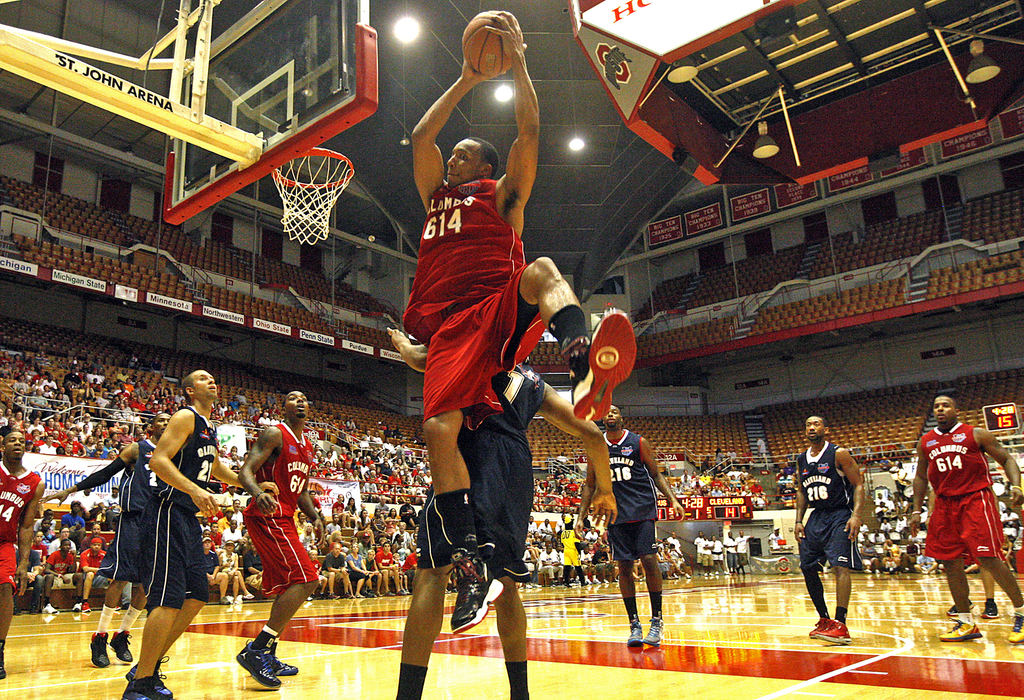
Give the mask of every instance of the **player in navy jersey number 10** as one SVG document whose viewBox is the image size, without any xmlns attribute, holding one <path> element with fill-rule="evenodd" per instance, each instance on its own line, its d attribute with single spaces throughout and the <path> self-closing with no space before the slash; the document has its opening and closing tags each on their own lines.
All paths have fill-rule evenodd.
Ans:
<svg viewBox="0 0 1024 700">
<path fill-rule="evenodd" d="M 106 652 L 109 625 L 120 603 L 122 591 L 127 583 L 133 584 L 131 604 L 122 621 L 120 629 L 108 642 L 119 660 L 129 664 L 133 659 L 129 646 L 129 631 L 147 604 L 141 560 L 142 521 L 144 512 L 152 497 L 151 490 L 156 481 L 148 467 L 152 452 L 170 421 L 170 414 L 158 413 L 150 420 L 148 437 L 126 445 L 112 462 L 76 484 L 55 494 L 50 500 L 60 502 L 73 493 L 95 488 L 108 482 L 121 472 L 119 503 L 121 512 L 114 538 L 108 548 L 98 574 L 110 580 L 105 596 L 104 605 L 90 643 L 91 659 L 94 666 L 101 668 L 109 666 L 109 658 Z M 83 612 L 88 612 L 88 600 L 83 603 Z"/>
<path fill-rule="evenodd" d="M 616 519 L 606 529 L 612 557 L 619 565 L 618 583 L 632 628 L 627 643 L 631 647 L 660 645 L 663 631 L 662 608 L 662 582 L 655 540 L 657 513 L 656 490 L 661 492 L 669 501 L 669 506 L 677 512 L 683 511 L 655 459 L 655 450 L 646 439 L 624 428 L 620 409 L 613 404 L 604 418 L 606 445 L 609 453 L 612 487 L 617 509 Z M 649 632 L 645 638 L 637 610 L 635 584 L 633 576 L 634 561 L 639 559 L 644 567 L 652 611 Z M 587 516 L 594 489 L 593 475 L 588 471 L 577 521 L 578 535 L 582 538 L 582 522 Z"/>
<path fill-rule="evenodd" d="M 836 644 L 848 644 L 851 640 L 846 622 L 851 590 L 850 571 L 863 569 L 856 539 L 861 523 L 858 513 L 864 501 L 864 489 L 860 468 L 847 449 L 836 446 L 827 440 L 829 430 L 827 421 L 819 416 L 809 416 L 805 422 L 805 433 L 810 446 L 797 460 L 796 524 L 794 530 L 800 549 L 800 563 L 810 597 L 819 615 L 819 620 L 809 637 Z M 829 616 L 820 575 L 821 563 L 828 560 L 835 574 L 837 599 L 834 620 Z M 803 519 L 808 507 L 814 508 L 805 526 Z"/>
<path fill-rule="evenodd" d="M 919 443 L 917 469 L 914 481 L 913 511 L 908 524 L 913 536 L 920 530 L 921 509 L 930 484 L 936 493 L 934 507 L 928 523 L 925 554 L 943 563 L 948 584 L 956 605 L 958 619 L 953 629 L 939 636 L 943 642 L 961 642 L 982 637 L 970 611 L 969 586 L 964 570 L 964 554 L 972 554 L 979 566 L 988 571 L 1008 596 L 1015 609 L 1013 627 L 1007 641 L 1013 644 L 1024 644 L 1024 599 L 1015 576 L 1002 558 L 1003 532 L 986 454 L 1001 465 L 1010 485 L 1011 504 L 1018 509 L 1024 501 L 1019 468 L 1015 460 L 989 431 L 959 422 L 957 404 L 951 396 L 939 395 L 932 401 L 937 427 L 922 436 Z"/>
</svg>

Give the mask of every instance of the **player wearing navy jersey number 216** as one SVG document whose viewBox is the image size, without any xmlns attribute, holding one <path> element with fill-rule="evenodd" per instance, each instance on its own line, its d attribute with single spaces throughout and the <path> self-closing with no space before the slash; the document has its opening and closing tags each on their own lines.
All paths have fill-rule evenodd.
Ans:
<svg viewBox="0 0 1024 700">
<path fill-rule="evenodd" d="M 282 684 L 277 676 L 297 675 L 298 669 L 279 660 L 276 654 L 277 640 L 300 606 L 315 592 L 319 582 L 318 571 L 300 540 L 293 516 L 299 508 L 315 526 L 319 542 L 323 540 L 326 522 L 307 489 L 309 472 L 317 464 L 316 447 L 304 434 L 309 406 L 305 393 L 293 390 L 284 398 L 284 421 L 263 430 L 248 453 L 238 478 L 252 498 L 243 515 L 247 531 L 263 564 L 262 590 L 268 596 L 276 596 L 268 621 L 259 634 L 235 658 L 264 687 L 277 688 Z M 262 489 L 257 482 L 271 482 L 277 485 L 278 496 Z"/>
<path fill-rule="evenodd" d="M 6 678 L 4 658 L 5 645 L 13 614 L 14 596 L 24 593 L 27 583 L 28 570 L 34 523 L 45 488 L 40 476 L 24 467 L 22 461 L 25 450 L 25 435 L 19 430 L 4 429 L 2 440 L 2 463 L 0 467 L 0 679 Z M 17 545 L 17 562 L 14 554 Z"/>
<path fill-rule="evenodd" d="M 123 618 L 120 629 L 108 640 L 119 660 L 128 663 L 134 660 L 129 648 L 129 631 L 147 604 L 146 590 L 143 584 L 149 577 L 143 576 L 140 547 L 143 538 L 142 527 L 143 516 L 152 496 L 151 490 L 155 480 L 148 467 L 151 455 L 170 420 L 170 414 L 157 412 L 150 421 L 147 437 L 125 446 L 113 461 L 76 484 L 55 494 L 50 500 L 62 501 L 72 493 L 95 488 L 110 481 L 116 474 L 121 473 L 119 501 L 121 512 L 114 538 L 110 544 L 97 575 L 110 580 L 96 630 L 90 643 L 92 665 L 102 668 L 110 665 L 106 650 L 109 626 L 120 603 L 122 591 L 127 583 L 133 583 L 131 605 Z M 83 611 L 88 611 L 88 601 L 84 601 Z"/>
<path fill-rule="evenodd" d="M 666 496 L 670 506 L 678 512 L 682 510 L 655 458 L 655 451 L 646 439 L 624 428 L 620 409 L 613 404 L 604 419 L 606 431 L 605 440 L 609 454 L 613 491 L 617 508 L 617 518 L 606 528 L 612 558 L 618 562 L 620 591 L 630 620 L 631 632 L 627 642 L 629 646 L 660 645 L 663 628 L 662 613 L 662 582 L 655 540 L 655 522 L 657 518 L 656 490 Z M 638 558 L 644 567 L 652 611 L 651 624 L 648 635 L 644 637 L 637 610 L 633 566 Z M 587 515 L 593 491 L 593 484 L 589 474 L 582 495 L 577 528 Z"/>
<path fill-rule="evenodd" d="M 585 420 L 607 409 L 613 387 L 630 376 L 637 344 L 628 318 L 620 312 L 606 316 L 590 338 L 585 315 L 571 287 L 548 257 L 526 264 L 521 236 L 524 230 L 524 211 L 536 178 L 540 121 L 538 101 L 526 66 L 524 36 L 513 14 L 494 11 L 488 31 L 501 36 L 515 84 L 516 139 L 509 151 L 504 175 L 499 175 L 499 155 L 494 146 L 479 138 L 465 138 L 454 146 L 447 163 L 435 141 L 458 104 L 474 87 L 493 77 L 479 73 L 465 60 L 459 78 L 431 105 L 412 132 L 413 169 L 416 186 L 426 212 L 415 275 L 403 321 L 406 330 L 429 348 L 423 384 L 424 432 L 437 508 L 455 544 L 452 560 L 458 571 L 458 594 L 452 617 L 452 628 L 460 628 L 476 616 L 483 602 L 466 591 L 470 583 L 477 592 L 488 588 L 483 565 L 476 555 L 478 540 L 468 496 L 471 478 L 457 444 L 465 410 L 481 402 L 489 391 L 491 376 L 525 360 L 543 332 L 542 320 L 556 337 L 570 369 L 576 415 Z"/>
<path fill-rule="evenodd" d="M 1015 609 L 1013 628 L 1008 639 L 1012 644 L 1024 644 L 1024 599 L 1015 576 L 1001 557 L 1003 534 L 986 455 L 992 457 L 1004 470 L 1009 483 L 1012 506 L 1019 508 L 1024 501 L 1019 468 L 1015 460 L 989 431 L 959 422 L 957 404 L 951 396 L 941 395 L 934 399 L 932 408 L 937 426 L 921 437 L 918 447 L 917 470 L 914 481 L 913 512 L 908 524 L 913 535 L 919 531 L 921 509 L 930 484 L 937 494 L 928 524 L 925 555 L 943 562 L 947 581 L 957 609 L 957 621 L 953 629 L 939 637 L 944 642 L 959 642 L 982 637 L 970 611 L 969 586 L 964 570 L 964 554 L 972 554 L 979 566 L 988 571 L 1010 599 Z"/>
<path fill-rule="evenodd" d="M 819 416 L 809 416 L 805 422 L 805 433 L 810 446 L 797 460 L 797 485 L 795 535 L 799 543 L 801 568 L 810 597 L 819 615 L 819 620 L 809 637 L 836 644 L 847 644 L 851 641 L 846 621 L 851 591 L 850 570 L 862 570 L 860 553 L 856 545 L 856 538 L 861 524 L 858 513 L 864 498 L 864 490 L 859 466 L 849 452 L 827 440 L 829 430 L 827 421 Z M 828 560 L 835 575 L 837 600 L 834 619 L 829 617 L 820 575 L 821 562 Z M 803 519 L 808 507 L 814 508 L 805 526 Z"/>
<path fill-rule="evenodd" d="M 148 615 L 144 629 L 138 665 L 129 672 L 129 682 L 122 700 L 156 699 L 168 697 L 170 692 L 163 684 L 158 673 L 160 661 L 208 599 L 208 583 L 202 549 L 202 535 L 197 513 L 210 517 L 219 510 L 211 492 L 213 479 L 241 488 L 235 474 L 219 460 L 216 430 L 209 419 L 219 392 L 213 376 L 204 370 L 196 370 L 182 379 L 181 386 L 191 405 L 174 413 L 152 454 L 149 466 L 155 477 L 154 493 L 144 516 L 144 566 L 148 567 Z"/>
</svg>

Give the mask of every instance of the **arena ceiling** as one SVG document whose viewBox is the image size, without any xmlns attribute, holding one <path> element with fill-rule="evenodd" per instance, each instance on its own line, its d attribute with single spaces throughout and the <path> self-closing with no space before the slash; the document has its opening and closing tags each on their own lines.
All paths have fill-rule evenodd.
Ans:
<svg viewBox="0 0 1024 700">
<path fill-rule="evenodd" d="M 857 136 L 823 132 L 807 155 L 836 160 L 843 147 L 862 158 L 887 152 L 906 141 L 900 135 L 937 109 L 908 103 L 901 93 L 886 92 L 897 80 L 927 69 L 935 91 L 956 107 L 939 111 L 945 121 L 968 123 L 1010 106 L 1023 95 L 1024 48 L 986 43 L 1005 71 L 998 79 L 978 88 L 973 108 L 957 97 L 952 73 L 928 28 L 931 23 L 1019 37 L 1023 23 L 1020 0 L 780 0 L 790 13 L 786 23 L 754 26 L 720 37 L 690 54 L 704 67 L 694 82 L 669 88 L 673 100 L 686 106 L 685 114 L 658 108 L 658 95 L 653 95 L 643 119 L 667 134 L 668 147 L 625 125 L 600 77 L 575 39 L 567 0 L 502 0 L 371 0 L 371 20 L 379 33 L 380 105 L 377 114 L 327 143 L 354 159 L 357 182 L 338 204 L 339 227 L 392 245 L 399 233 L 415 245 L 424 215 L 412 184 L 411 153 L 401 142 L 427 107 L 459 75 L 461 30 L 475 13 L 501 6 L 517 15 L 527 37 L 529 66 L 541 104 L 542 132 L 538 180 L 527 209 L 524 242 L 529 256 L 549 255 L 575 280 L 578 292 L 592 291 L 652 218 L 672 202 L 706 186 L 691 176 L 693 161 L 715 161 L 767 99 L 782 86 L 795 118 L 808 125 L 824 122 L 814 114 L 852 98 L 845 111 L 872 105 L 893 117 L 881 123 L 877 115 L 861 120 L 866 127 Z M 101 167 L 149 173 L 163 161 L 164 136 L 49 90 L 0 71 L 0 141 L 38 142 L 39 123 L 90 139 L 122 155 L 114 167 L 102 152 L 94 155 Z M 164 29 L 169 26 L 178 2 L 171 0 L 20 0 L 0 5 L 0 21 L 137 55 L 152 43 L 161 5 Z M 479 87 L 462 103 L 439 140 L 444 151 L 465 134 L 479 134 L 506 152 L 515 135 L 512 105 L 495 100 L 493 84 Z M 753 134 L 747 136 L 721 170 L 707 169 L 718 183 L 793 180 L 802 175 L 782 158 L 775 164 L 754 160 L 749 154 Z M 424 27 L 417 41 L 407 45 L 397 42 L 391 27 L 404 14 L 416 16 Z M 772 132 L 785 147 L 778 102 L 765 112 Z M 968 60 L 966 37 L 950 37 L 952 52 L 964 66 Z M 681 169 L 665 154 L 681 144 L 692 159 Z M 222 18 L 252 4 L 223 0 L 216 11 Z M 585 140 L 584 150 L 572 152 L 567 144 L 574 135 Z M 272 186 L 264 185 L 259 198 L 275 203 Z M 660 61 L 652 73 L 651 84 L 668 68 Z M 155 87 L 163 77 L 152 76 L 149 84 Z M 929 122 L 919 130 L 938 128 Z"/>
</svg>

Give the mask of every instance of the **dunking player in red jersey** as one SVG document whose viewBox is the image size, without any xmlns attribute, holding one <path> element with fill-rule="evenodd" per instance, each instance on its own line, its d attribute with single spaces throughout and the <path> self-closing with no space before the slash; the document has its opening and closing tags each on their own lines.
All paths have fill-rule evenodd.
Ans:
<svg viewBox="0 0 1024 700">
<path fill-rule="evenodd" d="M 22 458 L 25 452 L 25 436 L 20 430 L 11 430 L 2 437 L 2 465 L 0 469 L 0 679 L 6 678 L 4 655 L 6 641 L 13 615 L 14 595 L 22 593 L 26 586 L 30 552 L 33 538 L 33 526 L 45 488 L 39 475 L 24 468 Z M 15 555 L 15 545 L 18 549 L 17 562 Z"/>
<path fill-rule="evenodd" d="M 484 605 L 490 577 L 486 565 L 476 557 L 477 541 L 469 499 L 470 476 L 456 443 L 465 410 L 479 404 L 490 389 L 491 377 L 525 359 L 543 332 L 542 320 L 558 340 L 573 377 L 575 414 L 584 420 L 607 412 L 613 387 L 630 375 L 637 346 L 628 318 L 619 311 L 605 317 L 590 340 L 585 316 L 572 290 L 550 259 L 541 258 L 527 266 L 520 237 L 524 227 L 524 210 L 536 177 L 539 135 L 539 107 L 525 61 L 523 35 L 515 18 L 507 12 L 494 12 L 489 30 L 500 35 L 514 75 L 517 137 L 509 152 L 505 174 L 498 179 L 499 159 L 495 147 L 480 138 L 467 138 L 456 144 L 446 165 L 435 140 L 458 103 L 475 86 L 489 78 L 464 63 L 460 77 L 428 110 L 412 132 L 415 183 L 427 213 L 420 244 L 418 267 L 403 321 L 407 331 L 429 348 L 424 383 L 424 428 L 437 510 L 448 528 L 447 537 L 454 544 L 452 559 L 461 574 L 452 627 L 459 628 Z"/>
<path fill-rule="evenodd" d="M 264 567 L 262 588 L 265 595 L 276 596 L 268 621 L 259 634 L 235 658 L 262 685 L 273 689 L 281 686 L 278 676 L 297 675 L 298 669 L 279 660 L 276 655 L 277 639 L 303 602 L 315 591 L 319 581 L 318 572 L 300 541 L 294 522 L 295 508 L 301 509 L 315 526 L 321 538 L 326 527 L 323 518 L 307 489 L 309 469 L 316 464 L 315 446 L 304 436 L 308 407 L 307 397 L 301 391 L 292 391 L 285 398 L 283 423 L 264 429 L 247 455 L 239 475 L 239 481 L 253 497 L 243 514 L 245 525 Z M 275 483 L 279 491 L 278 497 L 260 487 L 263 482 Z"/>
<path fill-rule="evenodd" d="M 936 493 L 935 504 L 928 525 L 925 554 L 943 562 L 949 587 L 956 604 L 958 619 L 952 630 L 940 636 L 941 641 L 958 642 L 982 637 L 970 611 L 969 586 L 964 570 L 963 554 L 972 554 L 980 566 L 988 571 L 1007 594 L 1015 608 L 1013 628 L 1008 640 L 1014 644 L 1024 644 L 1024 600 L 1015 577 L 1001 557 L 1003 534 L 986 454 L 1002 466 L 1010 484 L 1012 505 L 1019 507 L 1024 502 L 1018 466 L 1013 458 L 989 431 L 958 422 L 957 406 L 953 398 L 941 394 L 934 399 L 933 406 L 937 427 L 924 435 L 919 442 L 917 471 L 914 482 L 913 512 L 909 524 L 912 535 L 916 535 L 920 527 L 921 508 L 930 483 Z"/>
</svg>

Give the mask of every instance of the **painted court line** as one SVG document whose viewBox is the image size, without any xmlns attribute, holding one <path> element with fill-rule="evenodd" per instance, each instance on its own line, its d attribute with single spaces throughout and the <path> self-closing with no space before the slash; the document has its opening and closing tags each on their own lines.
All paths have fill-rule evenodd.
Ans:
<svg viewBox="0 0 1024 700">
<path fill-rule="evenodd" d="M 787 688 L 760 697 L 756 700 L 771 700 L 791 694 L 838 676 L 877 662 L 889 657 L 901 654 L 910 650 L 914 645 L 912 641 L 897 636 L 880 633 L 875 633 L 881 636 L 886 636 L 901 642 L 901 646 L 883 654 L 877 655 L 801 682 Z"/>
</svg>

